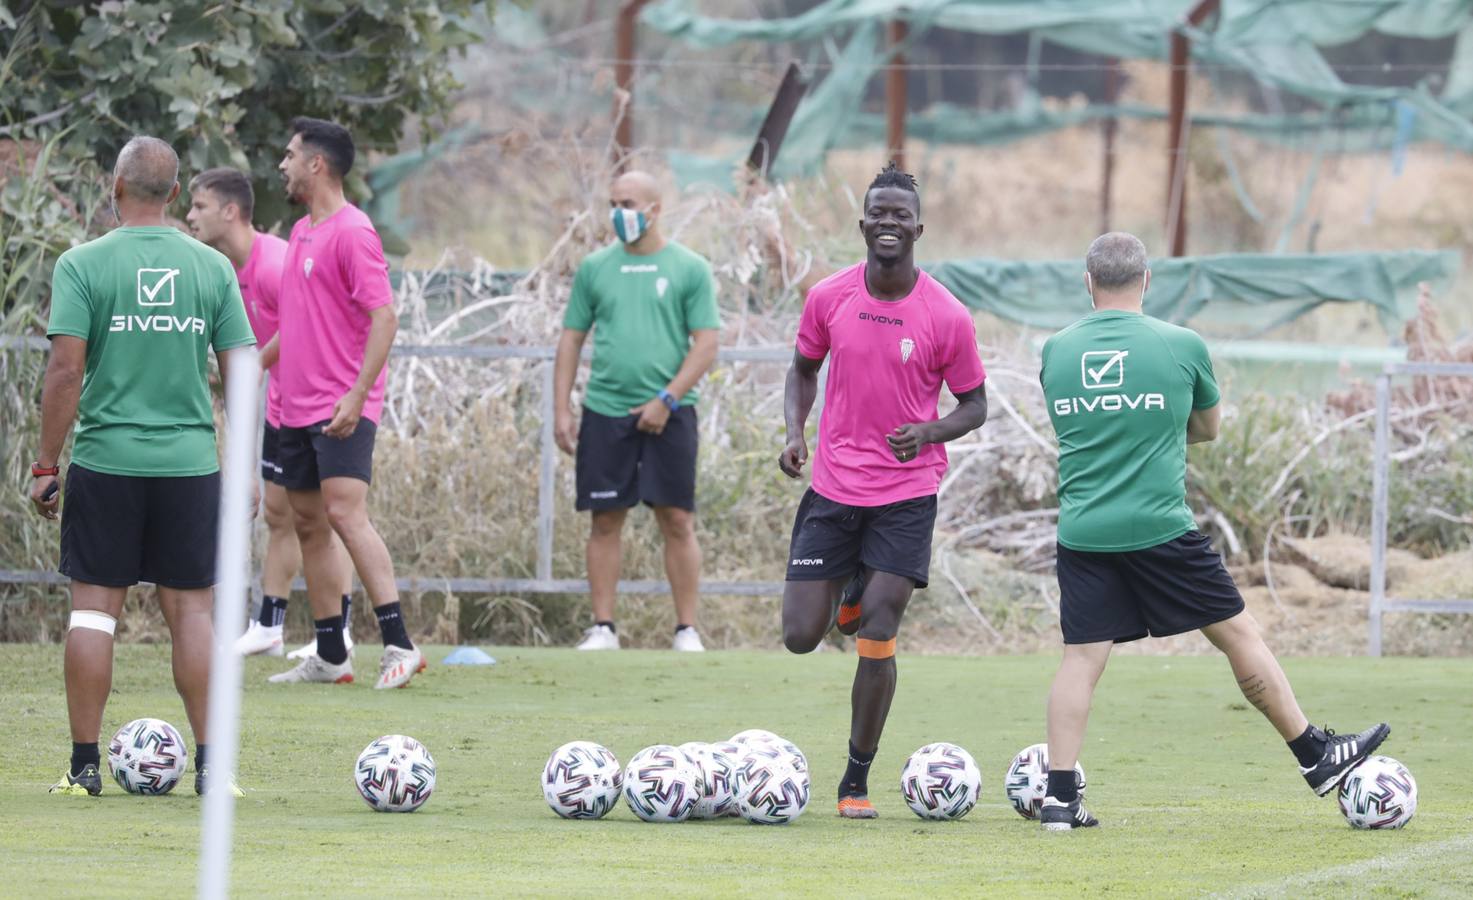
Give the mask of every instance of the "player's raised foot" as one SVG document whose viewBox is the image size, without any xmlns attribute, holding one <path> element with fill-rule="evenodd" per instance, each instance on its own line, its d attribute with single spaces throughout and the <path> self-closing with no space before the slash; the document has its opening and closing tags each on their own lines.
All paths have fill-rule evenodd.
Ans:
<svg viewBox="0 0 1473 900">
<path fill-rule="evenodd" d="M 1076 798 L 1072 803 L 1065 803 L 1053 797 L 1045 797 L 1039 816 L 1042 828 L 1047 831 L 1055 832 L 1068 831 L 1077 828 L 1097 827 L 1100 822 L 1085 809 L 1081 798 Z"/>
<path fill-rule="evenodd" d="M 81 772 L 75 775 L 69 772 L 63 775 L 59 781 L 49 789 L 49 793 L 57 793 L 70 796 L 99 796 L 102 790 L 102 781 L 97 765 L 89 763 L 82 768 Z"/>
<path fill-rule="evenodd" d="M 704 652 L 705 648 L 699 634 L 693 626 L 679 629 L 675 632 L 672 643 L 672 649 L 676 651 L 689 652 Z"/>
<path fill-rule="evenodd" d="M 597 624 L 585 630 L 584 639 L 576 646 L 577 650 L 589 651 L 598 650 L 620 650 L 619 636 L 610 626 Z"/>
<path fill-rule="evenodd" d="M 865 584 L 863 569 L 857 571 L 841 592 L 835 625 L 841 634 L 850 635 L 857 633 L 862 619 L 860 603 Z"/>
<path fill-rule="evenodd" d="M 424 660 L 423 655 L 418 648 L 403 649 L 393 644 L 385 647 L 380 663 L 379 677 L 375 685 L 375 689 L 385 689 L 404 687 L 422 667 Z"/>
<path fill-rule="evenodd" d="M 1330 728 L 1323 731 L 1326 742 L 1325 750 L 1319 762 L 1314 766 L 1308 768 L 1300 767 L 1300 771 L 1311 788 L 1317 795 L 1324 796 L 1336 788 L 1350 770 L 1373 753 L 1391 732 L 1388 723 L 1381 723 L 1354 735 L 1337 735 Z"/>
<path fill-rule="evenodd" d="M 258 621 L 252 620 L 246 630 L 237 640 L 234 646 L 237 653 L 243 656 L 257 655 L 278 656 L 284 655 L 283 626 L 264 626 Z"/>
<path fill-rule="evenodd" d="M 287 658 L 301 660 L 317 654 L 317 644 L 315 639 L 303 646 L 287 654 Z M 345 647 L 351 656 L 354 647 L 354 643 L 349 632 L 344 630 L 344 641 Z"/>
<path fill-rule="evenodd" d="M 341 664 L 331 664 L 314 654 L 305 658 L 294 668 L 270 677 L 268 681 L 272 683 L 318 683 L 341 684 L 351 683 L 354 679 L 351 656 Z"/>
<path fill-rule="evenodd" d="M 204 795 L 211 785 L 210 766 L 207 764 L 197 769 L 194 788 L 197 795 Z M 235 798 L 243 798 L 245 795 L 233 778 L 226 777 L 224 785 Z"/>
<path fill-rule="evenodd" d="M 837 812 L 839 817 L 851 819 L 873 819 L 878 817 L 878 813 L 866 795 L 852 795 L 839 798 L 837 805 Z"/>
</svg>

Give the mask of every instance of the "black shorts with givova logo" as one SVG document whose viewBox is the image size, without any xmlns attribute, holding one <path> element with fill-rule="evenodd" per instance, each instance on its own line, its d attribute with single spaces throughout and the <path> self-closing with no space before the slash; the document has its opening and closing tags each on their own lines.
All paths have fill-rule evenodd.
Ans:
<svg viewBox="0 0 1473 900">
<path fill-rule="evenodd" d="M 697 414 L 694 406 L 679 406 L 671 412 L 662 433 L 656 434 L 638 430 L 639 415 L 606 416 L 584 408 L 576 450 L 576 511 L 623 509 L 643 504 L 694 511 L 698 443 Z"/>
<path fill-rule="evenodd" d="M 1057 545 L 1057 572 L 1060 589 L 1060 620 L 1065 644 L 1076 644 L 1106 641 L 1127 642 L 1150 636 L 1161 637 L 1197 630 L 1243 612 L 1245 604 L 1234 582 L 1207 537 L 1193 530 L 1175 539 L 1145 549 L 1122 552 L 1084 552 Z"/>
<path fill-rule="evenodd" d="M 874 507 L 851 506 L 825 498 L 810 487 L 805 493 L 797 511 L 791 539 L 786 581 L 828 580 L 849 577 L 861 567 L 909 578 L 921 589 L 927 587 L 933 534 L 937 508 L 937 496 L 929 495 Z"/>
</svg>

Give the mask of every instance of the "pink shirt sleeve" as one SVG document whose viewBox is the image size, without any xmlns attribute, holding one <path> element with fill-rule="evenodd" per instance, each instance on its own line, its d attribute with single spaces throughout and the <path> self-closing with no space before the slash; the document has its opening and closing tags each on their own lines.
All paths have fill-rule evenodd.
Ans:
<svg viewBox="0 0 1473 900">
<path fill-rule="evenodd" d="M 797 351 L 809 359 L 822 360 L 827 356 L 830 346 L 828 325 L 829 293 L 816 290 L 810 290 L 806 299 L 799 326 L 796 343 Z"/>
<path fill-rule="evenodd" d="M 975 389 L 982 384 L 986 376 L 977 346 L 975 324 L 970 314 L 963 311 L 956 316 L 951 331 L 953 340 L 948 359 L 943 368 L 943 378 L 953 394 L 958 394 Z"/>
<path fill-rule="evenodd" d="M 387 264 L 378 235 L 371 228 L 352 228 L 340 237 L 344 243 L 338 258 L 344 266 L 343 278 L 353 302 L 365 312 L 393 303 L 393 297 Z"/>
</svg>

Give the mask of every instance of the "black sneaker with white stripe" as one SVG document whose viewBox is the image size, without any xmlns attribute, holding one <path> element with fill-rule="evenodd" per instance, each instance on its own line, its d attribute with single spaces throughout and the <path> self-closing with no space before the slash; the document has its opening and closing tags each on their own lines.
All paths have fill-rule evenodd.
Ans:
<svg viewBox="0 0 1473 900">
<path fill-rule="evenodd" d="M 1300 771 L 1313 791 L 1320 796 L 1325 796 L 1336 788 L 1350 770 L 1373 753 L 1390 733 L 1390 724 L 1381 723 L 1355 735 L 1337 735 L 1330 728 L 1323 731 L 1328 743 L 1318 764 L 1308 768 L 1300 767 Z"/>
<path fill-rule="evenodd" d="M 1043 829 L 1049 831 L 1067 831 L 1077 828 L 1096 827 L 1100 822 L 1083 807 L 1082 798 L 1077 798 L 1072 802 L 1067 804 L 1053 797 L 1045 797 L 1040 813 L 1040 820 Z"/>
</svg>

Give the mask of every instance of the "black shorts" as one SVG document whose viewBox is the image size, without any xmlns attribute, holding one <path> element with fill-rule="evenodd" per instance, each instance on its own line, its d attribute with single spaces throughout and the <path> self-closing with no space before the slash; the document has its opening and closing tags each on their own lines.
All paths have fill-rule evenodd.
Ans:
<svg viewBox="0 0 1473 900">
<path fill-rule="evenodd" d="M 325 479 L 335 477 L 350 477 L 371 483 L 372 459 L 376 433 L 376 423 L 361 417 L 352 435 L 342 439 L 325 436 L 323 430 L 329 420 L 301 428 L 284 426 L 280 428 L 277 449 L 278 472 L 274 480 L 289 490 L 317 490 Z"/>
<path fill-rule="evenodd" d="M 937 508 L 937 497 L 930 495 L 874 507 L 851 506 L 833 501 L 820 495 L 809 487 L 798 507 L 792 534 L 786 581 L 826 580 L 849 577 L 861 566 L 911 579 L 919 590 L 927 587 L 933 534 Z"/>
<path fill-rule="evenodd" d="M 1060 607 L 1061 626 L 1065 644 L 1136 640 L 1147 636 L 1162 637 L 1199 629 L 1234 616 L 1246 608 L 1241 595 L 1206 536 L 1192 530 L 1178 538 L 1149 548 L 1125 552 L 1084 552 L 1058 545 L 1057 572 L 1061 594 Z"/>
<path fill-rule="evenodd" d="M 264 425 L 261 446 L 261 478 L 267 483 L 279 483 L 282 471 L 279 461 L 279 429 L 266 422 Z"/>
<path fill-rule="evenodd" d="M 638 415 L 611 417 L 583 409 L 576 454 L 576 509 L 580 511 L 630 508 L 641 502 L 651 506 L 677 508 L 694 512 L 698 442 L 697 413 L 693 406 L 681 406 L 673 410 L 661 434 L 641 432 L 637 427 Z"/>
<path fill-rule="evenodd" d="M 68 467 L 62 505 L 60 572 L 78 582 L 111 587 L 127 587 L 143 581 L 184 591 L 214 586 L 220 486 L 220 474 L 178 477 L 145 477 L 104 474 L 73 464 Z"/>
</svg>

